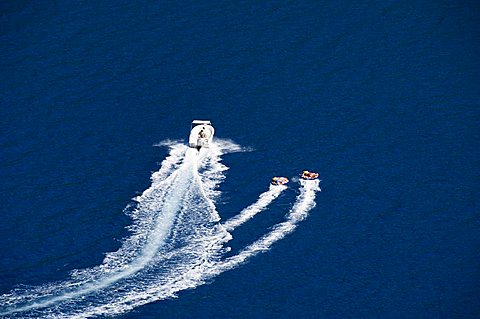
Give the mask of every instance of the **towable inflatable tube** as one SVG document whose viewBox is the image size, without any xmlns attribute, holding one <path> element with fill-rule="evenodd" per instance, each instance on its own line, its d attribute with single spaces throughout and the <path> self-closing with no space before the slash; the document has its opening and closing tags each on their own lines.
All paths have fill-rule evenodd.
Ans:
<svg viewBox="0 0 480 319">
<path fill-rule="evenodd" d="M 287 184 L 289 180 L 285 177 L 273 177 L 271 181 L 271 184 L 274 185 L 282 185 Z"/>
<path fill-rule="evenodd" d="M 301 177 L 302 179 L 309 180 L 313 180 L 318 178 L 319 174 L 314 172 L 310 172 L 305 170 L 305 171 L 302 172 Z"/>
</svg>

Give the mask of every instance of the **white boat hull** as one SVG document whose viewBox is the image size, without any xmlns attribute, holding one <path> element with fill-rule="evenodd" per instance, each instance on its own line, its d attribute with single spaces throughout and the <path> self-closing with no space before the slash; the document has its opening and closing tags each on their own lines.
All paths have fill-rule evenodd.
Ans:
<svg viewBox="0 0 480 319">
<path fill-rule="evenodd" d="M 212 144 L 213 136 L 215 131 L 213 127 L 209 121 L 204 121 L 196 120 L 192 122 L 192 127 L 190 132 L 189 141 L 189 145 L 190 147 L 199 149 L 203 147 L 208 147 Z"/>
</svg>

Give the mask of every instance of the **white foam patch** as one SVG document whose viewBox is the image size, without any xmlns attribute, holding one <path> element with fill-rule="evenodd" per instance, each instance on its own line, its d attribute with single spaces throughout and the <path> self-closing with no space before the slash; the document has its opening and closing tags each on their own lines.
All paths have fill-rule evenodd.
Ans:
<svg viewBox="0 0 480 319">
<path fill-rule="evenodd" d="M 218 186 L 225 177 L 226 166 L 221 163 L 221 156 L 226 153 L 247 151 L 231 141 L 216 139 L 210 149 L 203 149 L 199 152 L 175 141 L 166 141 L 159 144 L 170 147 L 169 154 L 158 171 L 152 174 L 152 185 L 134 200 L 138 203 L 133 210 L 127 212 L 132 219 L 132 225 L 128 227 L 131 233 L 123 242 L 120 250 L 106 254 L 103 264 L 93 268 L 73 271 L 70 280 L 48 284 L 39 287 L 19 288 L 0 296 L 0 315 L 9 317 L 34 318 L 40 317 L 53 318 L 83 318 L 120 314 L 151 302 L 174 297 L 180 291 L 197 287 L 225 271 L 236 267 L 260 252 L 268 250 L 274 243 L 293 231 L 299 221 L 303 220 L 314 206 L 315 193 L 318 189 L 318 181 L 303 181 L 299 196 L 283 222 L 275 226 L 265 235 L 230 258 L 223 257 L 228 248 L 224 245 L 232 238 L 226 229 L 234 229 L 264 210 L 286 187 L 272 187 L 260 196 L 258 200 L 223 225 L 219 223 L 220 218 L 215 206 L 215 200 L 219 195 Z"/>
</svg>

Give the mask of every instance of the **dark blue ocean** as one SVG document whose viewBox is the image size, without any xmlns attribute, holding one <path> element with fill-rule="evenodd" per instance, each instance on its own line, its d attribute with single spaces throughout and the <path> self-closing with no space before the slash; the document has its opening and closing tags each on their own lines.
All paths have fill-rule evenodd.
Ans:
<svg viewBox="0 0 480 319">
<path fill-rule="evenodd" d="M 131 1 L 1 1 L 0 7 L 0 154 L 1 207 L 0 240 L 0 313 L 2 318 L 91 317 L 152 318 L 480 318 L 480 3 L 473 1 Z M 215 129 L 214 147 L 202 160 L 184 147 L 193 119 L 210 119 Z M 297 178 L 303 169 L 320 172 L 320 190 Z M 240 226 L 225 231 L 221 224 L 248 211 L 256 213 Z M 271 176 L 289 177 L 288 187 L 268 190 Z"/>
</svg>

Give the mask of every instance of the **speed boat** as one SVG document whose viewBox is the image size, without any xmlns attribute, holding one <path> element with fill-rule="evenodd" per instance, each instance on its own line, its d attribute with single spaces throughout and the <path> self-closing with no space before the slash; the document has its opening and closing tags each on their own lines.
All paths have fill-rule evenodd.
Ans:
<svg viewBox="0 0 480 319">
<path fill-rule="evenodd" d="M 271 184 L 274 185 L 283 185 L 287 184 L 289 180 L 285 177 L 273 177 L 271 181 Z"/>
<path fill-rule="evenodd" d="M 301 178 L 307 180 L 313 180 L 318 178 L 319 174 L 314 172 L 310 172 L 306 170 L 304 170 L 303 172 L 302 170 Z"/>
<path fill-rule="evenodd" d="M 194 120 L 191 125 L 191 129 L 189 137 L 189 146 L 198 150 L 203 147 L 207 147 L 207 148 L 211 145 L 213 137 L 215 131 L 209 120 Z"/>
</svg>

